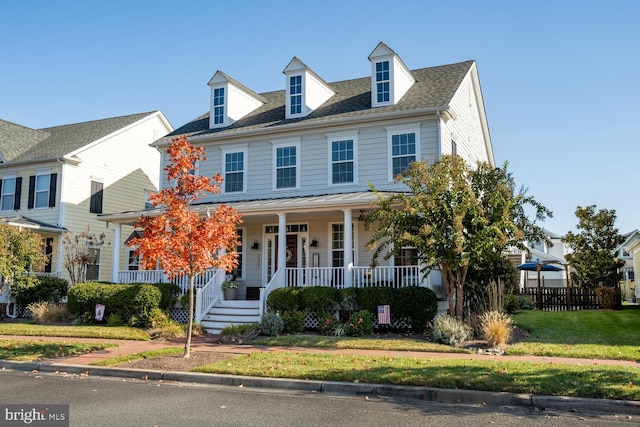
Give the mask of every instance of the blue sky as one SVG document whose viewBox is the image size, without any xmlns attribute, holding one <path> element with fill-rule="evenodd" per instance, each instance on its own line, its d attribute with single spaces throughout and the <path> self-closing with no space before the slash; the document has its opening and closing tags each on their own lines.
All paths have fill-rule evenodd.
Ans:
<svg viewBox="0 0 640 427">
<path fill-rule="evenodd" d="M 367 56 L 381 40 L 397 52 L 410 69 L 476 59 L 497 163 L 507 161 L 516 181 L 555 213 L 543 226 L 560 235 L 576 228 L 575 207 L 591 205 L 616 210 L 621 233 L 640 228 L 638 189 L 633 187 L 640 150 L 640 77 L 640 2 L 632 0 L 588 1 L 464 1 L 451 2 L 411 1 L 234 1 L 66 1 L 4 0 L 0 4 L 0 118 L 29 127 L 39 128 L 161 109 L 175 128 L 207 111 L 209 99 L 208 80 L 219 69 L 258 93 L 285 88 L 283 70 L 294 55 L 298 57 L 328 82 L 368 76 L 371 68 Z"/>
</svg>

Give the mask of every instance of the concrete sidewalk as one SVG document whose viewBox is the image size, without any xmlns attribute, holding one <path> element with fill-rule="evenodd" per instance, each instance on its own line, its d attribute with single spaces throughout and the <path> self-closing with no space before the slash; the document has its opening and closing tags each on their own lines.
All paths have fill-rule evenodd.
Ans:
<svg viewBox="0 0 640 427">
<path fill-rule="evenodd" d="M 105 339 L 56 337 L 12 336 L 0 335 L 0 339 L 15 339 L 68 342 L 101 342 L 117 344 L 119 346 L 92 353 L 31 362 L 16 362 L 0 360 L 0 369 L 10 369 L 47 372 L 63 372 L 92 375 L 170 381 L 178 381 L 210 384 L 317 392 L 378 396 L 437 401 L 447 403 L 503 405 L 523 406 L 589 413 L 608 413 L 630 415 L 640 415 L 640 402 L 603 399 L 592 399 L 462 390 L 451 390 L 420 387 L 279 379 L 182 372 L 171 372 L 91 366 L 92 362 L 118 356 L 171 347 L 184 347 L 185 339 L 165 341 L 136 341 Z M 207 335 L 192 337 L 192 352 L 212 351 L 241 354 L 256 352 L 304 352 L 324 354 L 345 354 L 436 359 L 451 359 L 537 362 L 554 364 L 603 365 L 640 367 L 640 363 L 630 361 L 524 356 L 511 356 L 450 353 L 432 353 L 408 351 L 391 351 L 344 349 L 317 349 L 293 347 L 273 347 L 242 345 L 218 344 L 216 336 Z"/>
</svg>

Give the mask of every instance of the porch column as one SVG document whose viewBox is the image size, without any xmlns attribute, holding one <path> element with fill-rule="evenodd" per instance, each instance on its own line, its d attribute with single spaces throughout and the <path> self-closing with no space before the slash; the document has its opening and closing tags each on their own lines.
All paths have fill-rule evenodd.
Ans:
<svg viewBox="0 0 640 427">
<path fill-rule="evenodd" d="M 286 213 L 277 213 L 279 219 L 278 234 L 278 245 L 277 249 L 278 257 L 276 269 L 278 271 L 282 269 L 283 273 L 286 266 Z"/>
<path fill-rule="evenodd" d="M 352 213 L 351 209 L 344 209 L 344 283 L 344 287 L 347 288 L 352 287 L 353 282 L 352 278 L 353 258 L 353 242 L 352 235 L 353 237 Z"/>
<path fill-rule="evenodd" d="M 122 225 L 117 222 L 114 226 L 112 246 L 112 264 L 111 281 L 114 283 L 118 283 L 118 273 L 120 269 L 120 259 L 121 243 L 121 239 Z"/>
</svg>

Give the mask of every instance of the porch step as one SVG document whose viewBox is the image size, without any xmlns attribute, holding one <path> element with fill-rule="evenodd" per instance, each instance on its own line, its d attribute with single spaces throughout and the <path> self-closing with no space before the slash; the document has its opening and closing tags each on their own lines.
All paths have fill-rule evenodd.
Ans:
<svg viewBox="0 0 640 427">
<path fill-rule="evenodd" d="M 209 334 L 218 335 L 225 326 L 233 324 L 239 324 L 258 323 L 260 320 L 260 301 L 232 300 L 224 300 L 218 302 L 200 322 Z"/>
</svg>

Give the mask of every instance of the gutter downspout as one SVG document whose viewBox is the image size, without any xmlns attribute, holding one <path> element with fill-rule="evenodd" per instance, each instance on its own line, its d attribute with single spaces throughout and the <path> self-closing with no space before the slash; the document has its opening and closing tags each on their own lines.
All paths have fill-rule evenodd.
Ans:
<svg viewBox="0 0 640 427">
<path fill-rule="evenodd" d="M 59 157 L 55 160 L 61 165 L 60 182 L 60 189 L 59 194 L 60 198 L 59 207 L 59 212 L 58 227 L 64 227 L 65 207 L 63 200 L 65 199 L 64 190 L 65 190 L 64 183 L 66 164 Z M 64 249 L 63 242 L 63 235 L 60 235 L 60 237 L 58 240 L 57 249 L 56 272 L 63 273 L 63 253 Z"/>
<path fill-rule="evenodd" d="M 436 110 L 437 124 L 437 142 L 438 140 L 437 146 L 436 161 L 439 161 L 441 158 L 442 150 L 441 129 L 441 119 L 440 110 Z"/>
</svg>

